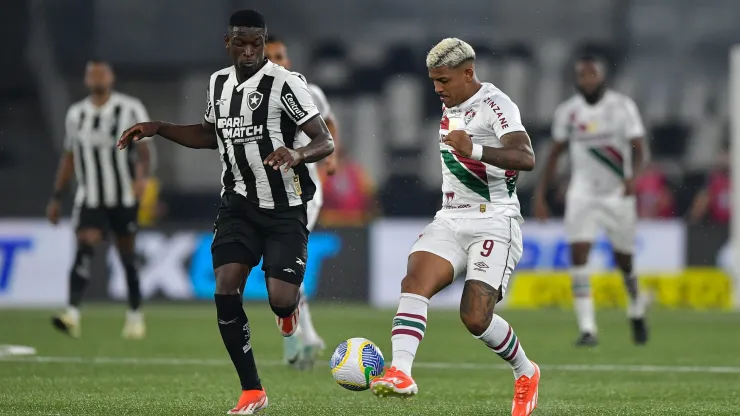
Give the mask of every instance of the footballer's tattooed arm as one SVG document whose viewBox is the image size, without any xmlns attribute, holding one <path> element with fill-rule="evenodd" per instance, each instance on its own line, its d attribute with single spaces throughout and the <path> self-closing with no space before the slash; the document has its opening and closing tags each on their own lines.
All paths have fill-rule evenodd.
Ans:
<svg viewBox="0 0 740 416">
<path fill-rule="evenodd" d="M 493 317 L 495 305 L 499 298 L 499 291 L 488 284 L 477 280 L 469 280 L 465 282 L 460 307 L 460 316 L 462 321 L 473 335 L 478 336 L 482 335 L 490 325 Z"/>
<path fill-rule="evenodd" d="M 535 161 L 535 156 L 532 147 L 530 138 L 526 132 L 522 131 L 518 131 L 503 135 L 500 140 L 504 147 L 498 148 L 484 146 L 481 161 L 488 164 L 507 170 L 530 171 L 534 169 Z"/>
<path fill-rule="evenodd" d="M 507 170 L 526 171 L 534 170 L 535 158 L 530 139 L 527 133 L 523 131 L 517 131 L 503 135 L 500 140 L 503 146 L 499 148 L 486 146 L 482 146 L 482 153 L 481 162 Z M 454 130 L 446 135 L 444 139 L 444 143 L 452 147 L 464 157 L 468 158 L 472 157 L 473 149 L 474 145 L 469 134 L 463 130 Z"/>
</svg>

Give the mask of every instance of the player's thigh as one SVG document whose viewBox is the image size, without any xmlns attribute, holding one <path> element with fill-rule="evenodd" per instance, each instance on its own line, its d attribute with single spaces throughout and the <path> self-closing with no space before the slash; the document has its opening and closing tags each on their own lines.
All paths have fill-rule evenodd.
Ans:
<svg viewBox="0 0 740 416">
<path fill-rule="evenodd" d="M 571 244 L 576 243 L 592 243 L 595 239 L 598 233 L 600 220 L 599 215 L 599 208 L 595 200 L 591 198 L 575 196 L 570 195 L 566 198 L 564 222 L 564 226 L 567 242 Z"/>
<path fill-rule="evenodd" d="M 308 257 L 307 248 L 309 231 L 306 227 L 307 219 L 307 211 L 305 205 L 288 210 L 264 215 L 261 224 L 261 232 L 265 239 L 263 269 L 268 279 L 276 279 L 299 287 L 303 280 Z"/>
<path fill-rule="evenodd" d="M 523 248 L 521 231 L 519 223 L 515 218 L 492 218 L 477 227 L 477 231 L 468 248 L 466 283 L 470 281 L 479 281 L 485 283 L 498 292 L 496 302 L 500 301 L 504 296 L 507 290 L 511 276 L 522 255 Z"/>
<path fill-rule="evenodd" d="M 604 226 L 607 236 L 611 243 L 615 252 L 622 254 L 631 254 L 634 252 L 636 236 L 637 212 L 636 201 L 634 197 L 625 197 L 605 204 L 604 213 Z"/>
<path fill-rule="evenodd" d="M 322 204 L 319 200 L 314 199 L 306 203 L 307 217 L 307 223 L 306 227 L 309 231 L 313 231 L 318 222 Z"/>
<path fill-rule="evenodd" d="M 128 207 L 124 206 L 119 206 L 111 208 L 107 208 L 106 212 L 111 229 L 116 236 L 121 237 L 126 237 L 133 236 L 138 230 L 138 205 Z"/>
<path fill-rule="evenodd" d="M 429 298 L 448 285 L 459 275 L 465 272 L 467 255 L 464 249 L 455 237 L 455 228 L 458 220 L 437 218 L 427 226 L 412 247 L 408 263 L 406 276 L 402 282 L 402 291 L 421 295 Z"/>
<path fill-rule="evenodd" d="M 213 266 L 214 270 L 228 264 L 241 264 L 251 268 L 257 265 L 263 253 L 263 239 L 254 220 L 255 215 L 254 210 L 246 199 L 242 201 L 238 195 L 226 194 L 222 199 L 214 225 L 214 236 L 211 248 Z"/>
<path fill-rule="evenodd" d="M 83 243 L 91 245 L 96 245 L 104 238 L 109 225 L 107 219 L 104 208 L 91 208 L 83 206 L 76 206 L 73 210 L 72 219 L 76 234 L 78 243 Z"/>
</svg>

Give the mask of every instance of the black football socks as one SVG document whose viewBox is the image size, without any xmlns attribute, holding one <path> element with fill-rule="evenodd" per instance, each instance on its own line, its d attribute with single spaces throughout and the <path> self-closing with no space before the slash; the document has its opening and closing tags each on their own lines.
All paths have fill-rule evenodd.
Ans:
<svg viewBox="0 0 740 416">
<path fill-rule="evenodd" d="M 262 390 L 250 341 L 250 330 L 248 320 L 242 305 L 241 295 L 223 295 L 215 294 L 215 299 L 219 329 L 222 339 L 240 379 L 242 390 Z"/>
<path fill-rule="evenodd" d="M 70 306 L 77 308 L 80 304 L 90 280 L 91 274 L 91 265 L 95 250 L 93 246 L 85 243 L 78 243 L 77 251 L 73 265 L 70 271 L 69 290 L 69 302 Z"/>
</svg>

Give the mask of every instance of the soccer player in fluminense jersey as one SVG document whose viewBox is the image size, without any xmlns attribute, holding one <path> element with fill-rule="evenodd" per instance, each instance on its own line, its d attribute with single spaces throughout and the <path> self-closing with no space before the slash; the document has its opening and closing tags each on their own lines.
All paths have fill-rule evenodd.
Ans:
<svg viewBox="0 0 740 416">
<path fill-rule="evenodd" d="M 576 64 L 576 72 L 578 93 L 560 105 L 555 114 L 552 129 L 554 142 L 545 169 L 535 193 L 535 216 L 544 220 L 549 216 L 545 196 L 549 179 L 554 176 L 559 155 L 569 146 L 572 165 L 572 176 L 566 199 L 565 232 L 570 245 L 572 266 L 571 272 L 575 307 L 580 335 L 576 342 L 577 346 L 593 346 L 597 344 L 597 328 L 587 263 L 591 246 L 600 228 L 604 230 L 612 244 L 616 263 L 622 273 L 629 298 L 628 315 L 631 322 L 633 341 L 638 345 L 647 343 L 647 330 L 644 316 L 647 302 L 639 295 L 637 279 L 633 271 L 633 257 L 637 216 L 634 192 L 634 179 L 647 158 L 643 139 L 645 132 L 636 104 L 628 97 L 606 87 L 606 65 L 595 57 L 583 57 Z"/>
<path fill-rule="evenodd" d="M 530 361 L 512 328 L 502 317 L 494 313 L 495 305 L 505 296 L 510 277 L 522 255 L 521 216 L 516 190 L 518 171 L 532 171 L 535 161 L 530 139 L 523 126 L 518 108 L 507 95 L 492 84 L 480 82 L 475 73 L 475 52 L 470 45 L 459 39 L 449 38 L 441 41 L 427 55 L 426 64 L 436 92 L 443 103 L 440 127 L 439 145 L 443 174 L 442 190 L 444 203 L 432 223 L 427 226 L 412 248 L 408 261 L 407 275 L 402 279 L 400 302 L 392 327 L 392 366 L 384 375 L 370 383 L 374 395 L 404 397 L 416 395 L 419 390 L 411 374 L 412 364 L 427 327 L 427 311 L 430 298 L 460 277 L 465 279 L 460 308 L 461 319 L 471 334 L 509 364 L 514 372 L 515 386 L 512 416 L 530 415 L 537 405 L 540 370 L 534 362 Z"/>
</svg>

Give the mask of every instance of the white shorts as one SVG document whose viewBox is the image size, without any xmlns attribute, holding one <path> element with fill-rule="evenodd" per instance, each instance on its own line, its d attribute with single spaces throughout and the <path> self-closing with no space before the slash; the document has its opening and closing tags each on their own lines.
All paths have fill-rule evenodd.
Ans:
<svg viewBox="0 0 740 416">
<path fill-rule="evenodd" d="M 565 212 L 565 230 L 568 243 L 585 242 L 594 242 L 600 230 L 604 231 L 616 252 L 629 254 L 634 252 L 637 219 L 636 202 L 635 197 L 608 197 L 604 198 L 590 197 L 569 194 L 566 199 Z"/>
<path fill-rule="evenodd" d="M 523 249 L 520 225 L 516 218 L 508 217 L 480 218 L 438 218 L 424 229 L 422 234 L 413 246 L 411 252 L 423 251 L 431 253 L 443 258 L 452 264 L 455 278 L 464 274 L 466 280 L 480 280 L 499 290 L 502 299 L 506 291 L 511 274 L 521 258 Z"/>
<path fill-rule="evenodd" d="M 307 203 L 307 223 L 306 227 L 309 231 L 313 231 L 314 228 L 317 224 L 322 206 L 322 202 L 316 200 L 312 200 Z"/>
</svg>

